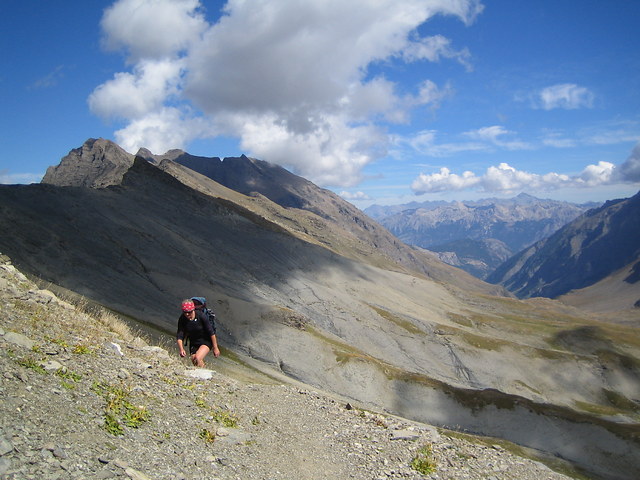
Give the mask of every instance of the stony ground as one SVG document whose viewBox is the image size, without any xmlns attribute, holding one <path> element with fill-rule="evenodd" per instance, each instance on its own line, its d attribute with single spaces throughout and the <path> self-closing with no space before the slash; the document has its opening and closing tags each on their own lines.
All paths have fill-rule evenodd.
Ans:
<svg viewBox="0 0 640 480">
<path fill-rule="evenodd" d="M 171 351 L 145 343 L 103 311 L 88 315 L 30 282 L 10 264 L 9 258 L 0 257 L 0 471 L 0 479 L 91 479 L 128 478 L 136 480 L 259 479 L 482 479 L 559 480 L 568 478 L 535 461 L 515 455 L 493 441 L 473 441 L 432 427 L 364 410 L 320 392 L 275 382 L 254 382 L 236 379 L 215 370 L 215 361 L 209 362 L 212 370 L 191 368 Z"/>
</svg>

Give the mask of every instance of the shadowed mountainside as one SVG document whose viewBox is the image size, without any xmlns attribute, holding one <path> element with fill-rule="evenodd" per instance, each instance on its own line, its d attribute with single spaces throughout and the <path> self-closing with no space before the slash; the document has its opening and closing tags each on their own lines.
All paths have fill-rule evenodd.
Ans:
<svg viewBox="0 0 640 480">
<path fill-rule="evenodd" d="M 219 316 L 221 344 L 263 362 L 293 378 L 356 399 L 362 399 L 400 415 L 439 425 L 458 426 L 480 433 L 507 438 L 532 447 L 553 452 L 606 478 L 627 478 L 626 473 L 640 468 L 638 415 L 640 394 L 640 344 L 636 327 L 601 323 L 598 318 L 550 300 L 525 301 L 488 295 L 493 287 L 432 259 L 413 271 L 372 246 L 370 236 L 362 239 L 337 227 L 344 219 L 328 220 L 310 211 L 283 207 L 258 194 L 250 196 L 231 190 L 168 159 L 154 163 L 124 155 L 121 164 L 129 166 L 119 182 L 115 174 L 109 187 L 97 188 L 52 185 L 0 186 L 0 228 L 13 234 L 0 237 L 0 252 L 6 252 L 24 272 L 40 278 L 50 289 L 65 288 L 168 333 L 174 331 L 181 297 L 204 294 Z M 599 349 L 589 351 L 595 335 Z M 92 167 L 95 177 L 105 176 Z M 580 335 L 586 327 L 592 334 Z"/>
<path fill-rule="evenodd" d="M 597 209 L 590 210 L 548 238 L 537 243 L 519 253 L 501 266 L 489 277 L 488 281 L 501 284 L 521 298 L 540 296 L 554 298 L 567 294 L 572 290 L 589 289 L 583 295 L 575 294 L 565 300 L 572 298 L 582 306 L 592 305 L 595 310 L 619 310 L 632 308 L 640 299 L 640 281 L 636 272 L 640 256 L 640 193 L 628 199 L 611 201 Z M 608 304 L 608 308 L 601 305 L 603 301 Z"/>
<path fill-rule="evenodd" d="M 448 267 L 434 255 L 420 249 L 413 248 L 400 241 L 388 231 L 351 204 L 329 190 L 323 189 L 277 165 L 244 156 L 223 159 L 193 156 L 180 150 L 172 150 L 163 155 L 154 155 L 142 148 L 137 155 L 171 170 L 172 175 L 176 173 L 175 163 L 188 168 L 189 173 L 181 176 L 181 180 L 189 181 L 186 177 L 196 172 L 235 192 L 252 197 L 262 196 L 281 207 L 278 212 L 264 212 L 268 218 L 273 218 L 274 213 L 281 223 L 294 234 L 303 234 L 305 239 L 315 241 L 341 255 L 371 263 L 375 259 L 385 258 L 384 267 L 418 272 L 431 278 L 474 290 L 506 294 L 505 290 L 487 289 L 487 285 Z M 202 182 L 194 188 L 204 188 Z M 234 201 L 243 201 L 236 196 Z"/>
</svg>

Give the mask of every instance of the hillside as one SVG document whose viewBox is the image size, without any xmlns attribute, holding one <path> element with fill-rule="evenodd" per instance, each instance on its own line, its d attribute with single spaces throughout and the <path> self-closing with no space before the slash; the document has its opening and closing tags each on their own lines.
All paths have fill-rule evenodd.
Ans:
<svg viewBox="0 0 640 480">
<path fill-rule="evenodd" d="M 564 458 L 604 478 L 624 478 L 638 467 L 638 384 L 640 349 L 637 327 L 602 322 L 600 318 L 550 300 L 523 301 L 490 295 L 496 288 L 431 258 L 420 269 L 408 269 L 388 255 L 376 252 L 369 236 L 358 237 L 337 227 L 345 219 L 327 220 L 311 211 L 282 207 L 260 194 L 245 196 L 166 158 L 155 162 L 126 157 L 129 166 L 121 181 L 102 188 L 52 185 L 0 186 L 0 227 L 13 235 L 0 237 L 0 246 L 23 271 L 54 291 L 71 291 L 163 332 L 174 332 L 180 298 L 193 295 L 205 295 L 219 317 L 221 345 L 285 376 L 317 388 L 367 403 L 412 420 L 500 437 Z"/>
<path fill-rule="evenodd" d="M 201 182 L 195 185 L 188 177 L 196 172 L 229 189 L 213 195 L 224 197 L 230 191 L 242 194 L 233 196 L 234 201 L 243 202 L 242 197 L 258 198 L 249 208 L 258 208 L 267 218 L 274 219 L 285 228 L 295 235 L 302 235 L 304 240 L 316 242 L 340 255 L 392 269 L 411 270 L 437 280 L 457 285 L 463 288 L 490 293 L 505 293 L 474 279 L 448 267 L 434 256 L 401 242 L 387 230 L 351 204 L 329 190 L 323 189 L 277 165 L 244 156 L 221 159 L 217 157 L 196 157 L 180 150 L 172 150 L 163 155 L 154 155 L 142 148 L 137 155 L 165 169 L 171 169 L 171 173 L 207 194 L 211 193 Z M 175 168 L 176 164 L 186 167 L 189 173 L 180 175 Z"/>
<path fill-rule="evenodd" d="M 502 284 L 521 298 L 540 296 L 555 298 L 573 291 L 586 289 L 583 294 L 575 293 L 563 298 L 568 301 L 596 310 L 606 311 L 632 309 L 640 297 L 640 282 L 635 271 L 640 260 L 640 193 L 631 198 L 608 202 L 600 208 L 591 210 L 567 225 L 550 237 L 535 244 L 519 253 L 499 268 L 487 280 Z M 583 302 L 577 299 L 583 297 Z"/>
<path fill-rule="evenodd" d="M 378 221 L 404 242 L 436 252 L 441 260 L 464 270 L 480 278 L 485 278 L 496 268 L 513 255 L 537 241 L 547 237 L 594 205 L 579 205 L 559 201 L 539 199 L 526 194 L 521 194 L 511 199 L 498 199 L 492 198 L 475 201 L 453 202 L 427 202 L 387 207 L 373 206 L 365 209 L 365 213 L 370 214 Z"/>
<path fill-rule="evenodd" d="M 561 480 L 569 478 L 521 455 L 527 452 L 499 440 L 474 438 L 354 406 L 349 401 L 254 371 L 226 353 L 210 365 L 214 369 L 196 370 L 179 360 L 173 348 L 150 344 L 105 310 L 74 306 L 30 282 L 4 255 L 0 255 L 0 389 L 4 398 L 0 405 L 0 477 L 7 480 L 37 478 L 167 480 L 242 479 L 311 480 L 349 478 L 367 480 L 378 478 L 424 479 L 412 465 L 415 459 L 423 459 L 440 477 L 482 479 L 508 472 L 522 480 Z"/>
</svg>

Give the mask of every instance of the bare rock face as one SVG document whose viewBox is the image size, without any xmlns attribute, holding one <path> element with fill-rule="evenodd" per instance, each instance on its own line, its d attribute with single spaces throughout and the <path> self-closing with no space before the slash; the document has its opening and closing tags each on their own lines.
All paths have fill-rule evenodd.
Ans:
<svg viewBox="0 0 640 480">
<path fill-rule="evenodd" d="M 41 182 L 42 183 L 60 186 L 78 186 L 94 188 L 102 188 L 112 185 L 117 185 L 121 183 L 123 176 L 133 164 L 134 156 L 128 153 L 119 146 L 111 141 L 100 138 L 101 139 L 89 139 L 79 148 L 71 150 L 67 156 L 63 157 L 59 165 L 49 167 Z"/>
</svg>

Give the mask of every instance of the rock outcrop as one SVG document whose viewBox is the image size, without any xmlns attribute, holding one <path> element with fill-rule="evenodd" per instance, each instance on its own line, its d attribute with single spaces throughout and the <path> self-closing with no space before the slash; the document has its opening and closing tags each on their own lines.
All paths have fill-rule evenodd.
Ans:
<svg viewBox="0 0 640 480">
<path fill-rule="evenodd" d="M 63 157 L 59 165 L 48 167 L 41 183 L 61 186 L 79 186 L 95 188 L 103 188 L 108 186 L 120 184 L 123 176 L 133 164 L 134 156 L 128 153 L 116 144 L 108 140 L 101 139 L 89 139 L 79 148 L 71 150 L 67 156 Z"/>
</svg>

